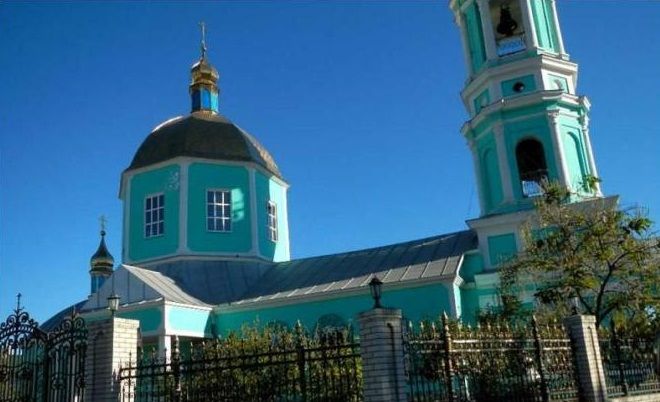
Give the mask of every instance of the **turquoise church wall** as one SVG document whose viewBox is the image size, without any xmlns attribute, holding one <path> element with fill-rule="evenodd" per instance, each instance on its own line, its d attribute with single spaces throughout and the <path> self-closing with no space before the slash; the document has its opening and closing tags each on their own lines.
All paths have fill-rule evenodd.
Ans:
<svg viewBox="0 0 660 402">
<path fill-rule="evenodd" d="M 169 165 L 164 167 L 136 174 L 130 180 L 130 197 L 128 201 L 130 205 L 129 228 L 129 258 L 134 262 L 158 257 L 175 253 L 179 245 L 179 183 L 180 169 L 178 165 Z M 144 219 L 145 197 L 161 193 L 164 194 L 164 234 L 147 238 L 144 232 Z"/>
<path fill-rule="evenodd" d="M 514 233 L 506 233 L 501 235 L 489 236 L 487 241 L 489 249 L 489 258 L 491 266 L 495 266 L 509 259 L 517 253 L 517 247 Z"/>
<path fill-rule="evenodd" d="M 286 194 L 287 188 L 259 171 L 256 171 L 255 175 L 257 216 L 259 251 L 261 255 L 276 262 L 287 261 L 290 259 L 290 253 L 287 204 Z M 268 225 L 268 221 L 267 204 L 269 200 L 276 204 L 278 225 L 277 226 L 278 238 L 276 242 L 272 241 L 269 236 Z"/>
<path fill-rule="evenodd" d="M 513 185 L 514 198 L 520 202 L 527 203 L 530 201 L 523 196 L 521 184 L 521 179 L 517 164 L 515 151 L 519 142 L 525 139 L 530 138 L 538 140 L 543 146 L 548 174 L 550 180 L 554 180 L 558 179 L 558 167 L 556 166 L 551 133 L 547 117 L 543 116 L 532 117 L 521 121 L 509 122 L 505 122 L 504 128 L 506 135 L 507 158 L 511 173 L 511 181 Z"/>
<path fill-rule="evenodd" d="M 187 229 L 188 247 L 192 252 L 249 252 L 252 247 L 249 180 L 249 173 L 246 167 L 221 165 L 206 163 L 192 163 L 188 169 L 188 225 Z M 232 220 L 231 232 L 214 232 L 207 229 L 207 190 L 231 190 L 232 206 Z"/>
<path fill-rule="evenodd" d="M 155 332 L 159 330 L 163 322 L 162 320 L 163 314 L 160 307 L 153 307 L 139 310 L 120 310 L 117 314 L 118 317 L 128 319 L 138 320 L 140 323 L 140 330 L 142 333 Z"/>
<path fill-rule="evenodd" d="M 533 92 L 537 89 L 536 83 L 534 75 L 529 75 L 515 78 L 503 81 L 500 84 L 503 97 L 506 98 L 511 96 L 523 94 Z M 523 83 L 523 88 L 519 91 L 515 91 L 514 88 L 517 83 Z"/>
<path fill-rule="evenodd" d="M 501 202 L 503 198 L 503 192 L 496 144 L 491 132 L 476 143 L 480 161 L 481 186 L 482 184 L 481 192 L 484 203 L 484 207 L 486 214 L 496 208 Z"/>
<path fill-rule="evenodd" d="M 478 252 L 471 252 L 464 255 L 464 258 L 460 268 L 459 274 L 464 281 L 469 282 L 474 282 L 474 276 L 482 272 L 484 268 L 484 263 L 482 255 Z"/>
<path fill-rule="evenodd" d="M 490 104 L 491 102 L 490 94 L 488 89 L 487 89 L 483 91 L 474 99 L 474 108 L 475 114 L 479 113 L 483 107 L 484 107 Z"/>
<path fill-rule="evenodd" d="M 312 329 L 316 326 L 318 318 L 326 314 L 335 314 L 355 327 L 357 326 L 357 314 L 372 308 L 373 300 L 369 294 L 362 294 L 353 296 L 305 302 L 295 304 L 273 307 L 260 307 L 259 309 L 230 312 L 216 311 L 215 321 L 221 335 L 231 331 L 239 330 L 244 323 L 254 323 L 258 321 L 260 325 L 265 325 L 271 322 L 281 322 L 293 327 L 298 319 L 305 327 Z M 382 304 L 387 307 L 401 308 L 406 319 L 415 321 L 436 318 L 442 313 L 452 311 L 450 298 L 453 291 L 452 285 L 448 285 L 450 290 L 443 284 L 432 284 L 423 286 L 396 290 L 383 288 Z"/>
<path fill-rule="evenodd" d="M 167 328 L 171 333 L 183 332 L 202 337 L 212 337 L 212 319 L 210 310 L 202 310 L 194 308 L 190 308 L 181 306 L 166 306 L 166 313 Z"/>
</svg>

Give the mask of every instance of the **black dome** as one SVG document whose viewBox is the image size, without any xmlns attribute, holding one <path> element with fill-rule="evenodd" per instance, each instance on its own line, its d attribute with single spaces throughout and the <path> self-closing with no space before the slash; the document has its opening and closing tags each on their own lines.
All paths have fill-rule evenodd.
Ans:
<svg viewBox="0 0 660 402">
<path fill-rule="evenodd" d="M 254 162 L 278 177 L 282 177 L 277 166 L 269 153 L 256 139 L 235 125 L 223 116 L 206 112 L 195 112 L 190 115 L 169 120 L 154 129 L 140 146 L 127 170 L 140 168 L 181 156 L 233 161 Z"/>
</svg>

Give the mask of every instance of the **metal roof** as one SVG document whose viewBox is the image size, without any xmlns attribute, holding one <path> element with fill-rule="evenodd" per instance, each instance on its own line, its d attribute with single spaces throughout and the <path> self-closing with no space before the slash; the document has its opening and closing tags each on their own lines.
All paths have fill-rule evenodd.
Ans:
<svg viewBox="0 0 660 402">
<path fill-rule="evenodd" d="M 161 124 L 150 133 L 138 149 L 127 171 L 147 166 L 181 156 L 185 156 L 221 160 L 254 162 L 278 177 L 283 178 L 270 153 L 252 136 L 247 133 L 223 116 L 205 112 L 195 112 L 185 117 L 171 119 Z"/>
<path fill-rule="evenodd" d="M 477 237 L 473 231 L 462 231 L 454 233 L 380 247 L 324 256 L 308 258 L 279 263 L 274 266 L 260 278 L 256 285 L 250 288 L 241 299 L 231 304 L 246 304 L 269 300 L 284 299 L 297 296 L 319 295 L 335 291 L 346 291 L 366 286 L 372 276 L 376 275 L 385 283 L 400 283 L 431 278 L 452 278 L 457 275 L 462 255 L 466 252 L 477 247 Z"/>
<path fill-rule="evenodd" d="M 124 269 L 166 300 L 185 304 L 200 305 L 214 305 L 226 303 L 244 305 L 273 300 L 282 300 L 294 297 L 318 295 L 353 290 L 365 287 L 374 274 L 385 283 L 402 283 L 430 279 L 450 279 L 456 276 L 464 253 L 477 247 L 477 237 L 473 231 L 462 231 L 401 243 L 361 250 L 276 263 L 249 261 L 214 261 L 184 260 L 162 264 L 154 268 L 142 268 L 124 265 Z M 133 291 L 132 298 L 140 293 Z"/>
</svg>

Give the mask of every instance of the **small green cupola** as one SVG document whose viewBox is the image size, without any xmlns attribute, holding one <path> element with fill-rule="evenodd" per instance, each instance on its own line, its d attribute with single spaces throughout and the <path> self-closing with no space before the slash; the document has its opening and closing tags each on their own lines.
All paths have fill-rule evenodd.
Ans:
<svg viewBox="0 0 660 402">
<path fill-rule="evenodd" d="M 105 241 L 106 232 L 103 228 L 100 232 L 101 238 L 98 248 L 92 256 L 90 260 L 91 291 L 92 294 L 96 292 L 102 285 L 106 279 L 113 274 L 114 258 L 108 250 Z"/>
</svg>

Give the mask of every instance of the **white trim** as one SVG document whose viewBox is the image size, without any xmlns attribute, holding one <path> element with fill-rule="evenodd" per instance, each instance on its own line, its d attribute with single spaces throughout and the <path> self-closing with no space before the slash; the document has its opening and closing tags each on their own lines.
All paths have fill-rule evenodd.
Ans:
<svg viewBox="0 0 660 402">
<path fill-rule="evenodd" d="M 189 163 L 186 161 L 182 161 L 179 165 L 180 178 L 179 187 L 179 231 L 178 238 L 179 244 L 177 253 L 184 253 L 189 252 L 187 235 L 188 231 L 188 204 L 189 182 Z"/>
<path fill-rule="evenodd" d="M 249 186 L 250 195 L 251 223 L 251 238 L 252 242 L 251 253 L 259 255 L 262 257 L 260 252 L 259 235 L 258 221 L 257 200 L 256 177 L 256 172 L 254 168 L 248 168 Z"/>
<path fill-rule="evenodd" d="M 538 103 L 550 100 L 558 102 L 560 101 L 577 106 L 582 106 L 580 98 L 570 94 L 568 94 L 561 90 L 548 90 L 544 91 L 538 91 L 506 99 L 502 99 L 483 108 L 479 114 L 472 119 L 465 122 L 460 131 L 464 134 L 472 130 L 484 121 L 489 116 L 494 113 L 538 104 Z M 539 113 L 522 116 L 515 119 L 506 119 L 510 122 L 513 121 L 530 119 L 530 117 L 544 114 L 544 111 Z M 577 114 L 572 115 L 567 113 L 569 111 L 562 108 L 562 115 L 577 117 Z"/>
<path fill-rule="evenodd" d="M 521 4 L 520 5 L 523 12 L 523 21 L 526 31 L 530 33 L 531 45 L 528 49 L 539 49 L 538 40 L 536 30 L 536 23 L 534 20 L 530 2 L 529 0 L 519 0 Z"/>
<path fill-rule="evenodd" d="M 165 263 L 170 263 L 180 261 L 188 261 L 192 260 L 207 261 L 236 261 L 249 262 L 272 263 L 272 260 L 264 258 L 251 252 L 242 252 L 238 253 L 234 252 L 194 252 L 194 254 L 186 255 L 181 255 L 177 253 L 173 253 L 152 258 L 141 260 L 137 263 L 142 267 L 148 268 Z"/>
<path fill-rule="evenodd" d="M 481 166 L 481 162 L 477 153 L 476 145 L 473 140 L 468 140 L 469 145 L 472 155 L 474 170 L 476 178 L 478 189 L 477 187 L 478 200 L 480 205 L 480 209 L 481 213 L 485 213 L 485 194 L 482 193 L 483 189 L 483 182 Z"/>
<path fill-rule="evenodd" d="M 461 96 L 465 102 L 479 94 L 481 88 L 491 84 L 491 81 L 498 83 L 508 76 L 514 77 L 523 74 L 535 74 L 542 69 L 573 77 L 577 76 L 578 67 L 576 63 L 560 59 L 555 56 L 540 54 L 539 56 L 526 58 L 512 62 L 504 63 L 481 70 L 479 74 L 471 82 L 470 80 L 461 92 Z M 494 91 L 491 95 L 491 102 L 501 97 L 501 91 Z"/>
<path fill-rule="evenodd" d="M 557 37 L 559 50 L 560 55 L 564 58 L 568 59 L 568 55 L 566 54 L 564 45 L 563 38 L 557 12 L 555 0 L 550 0 L 551 7 L 551 11 L 553 14 L 553 20 L 555 27 L 555 32 Z"/>
<path fill-rule="evenodd" d="M 594 158 L 590 139 L 589 124 L 589 118 L 586 114 L 580 118 L 582 125 L 582 134 L 584 138 L 587 151 L 587 156 L 590 172 L 593 177 L 599 177 L 598 174 Z M 600 183 L 596 182 L 595 185 L 596 191 L 596 195 L 602 196 L 601 188 Z"/>
<path fill-rule="evenodd" d="M 163 237 L 165 234 L 166 227 L 165 226 L 165 193 L 161 191 L 161 192 L 146 194 L 143 199 L 142 220 L 142 231 L 143 239 L 149 239 Z M 149 212 L 152 216 L 154 211 L 162 210 L 163 217 L 161 221 L 160 219 L 147 223 L 146 218 L 146 213 Z M 154 232 L 153 231 L 154 224 L 156 228 L 158 228 L 158 224 L 162 222 L 163 228 L 158 234 L 147 235 L 146 231 L 147 225 L 150 225 L 150 232 Z M 153 208 L 153 199 L 159 200 L 162 196 L 162 203 L 159 204 L 157 208 Z M 152 207 L 147 210 L 147 200 L 152 200 Z"/>
<path fill-rule="evenodd" d="M 192 157 L 180 156 L 146 166 L 129 170 L 124 170 L 122 173 L 122 177 L 129 177 L 145 172 L 158 169 L 162 167 L 179 164 L 186 162 L 191 163 L 205 163 L 223 166 L 238 166 L 248 168 L 253 168 L 261 172 L 265 175 L 271 178 L 279 184 L 288 188 L 289 184 L 285 181 L 264 168 L 260 165 L 250 161 L 234 161 L 213 159 Z M 123 190 L 123 188 L 120 188 L 120 195 Z"/>
<path fill-rule="evenodd" d="M 125 189 L 122 195 L 125 197 L 122 198 L 123 208 L 123 216 L 122 239 L 122 262 L 130 262 L 130 254 L 129 250 L 130 244 L 130 228 L 131 202 L 131 186 L 126 184 Z M 122 181 L 129 180 L 126 178 L 122 178 Z"/>
<path fill-rule="evenodd" d="M 267 215 L 267 220 L 266 224 L 268 233 L 268 237 L 271 242 L 277 243 L 279 238 L 278 221 L 278 209 L 277 205 L 273 200 L 269 199 L 266 203 Z M 271 225 L 271 215 L 272 219 L 273 225 Z M 272 208 L 273 213 L 270 212 Z"/>
</svg>

